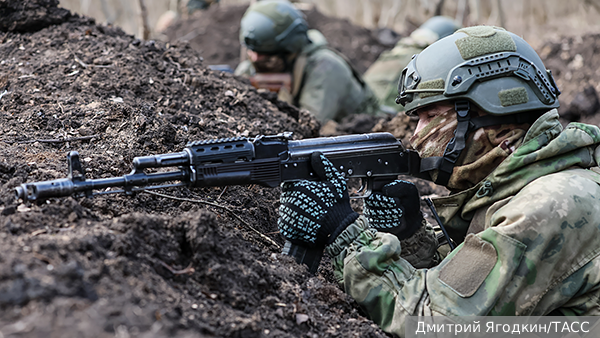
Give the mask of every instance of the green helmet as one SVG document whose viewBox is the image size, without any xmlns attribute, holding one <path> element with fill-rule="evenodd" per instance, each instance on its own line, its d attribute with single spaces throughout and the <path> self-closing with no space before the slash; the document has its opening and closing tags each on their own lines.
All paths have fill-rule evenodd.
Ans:
<svg viewBox="0 0 600 338">
<path fill-rule="evenodd" d="M 434 43 L 415 56 L 403 71 L 398 84 L 398 95 L 396 102 L 404 106 L 408 114 L 414 113 L 416 109 L 440 102 L 454 102 L 458 123 L 453 138 L 448 144 L 442 157 L 430 157 L 421 160 L 421 172 L 440 170 L 436 183 L 446 185 L 458 158 L 465 147 L 468 134 L 480 128 L 493 125 L 531 123 L 543 113 L 559 106 L 558 96 L 560 93 L 549 70 L 545 68 L 543 62 L 531 46 L 520 37 L 501 28 L 485 26 L 463 28 L 453 34 Z M 470 112 L 471 103 L 490 115 L 474 116 Z"/>
<path fill-rule="evenodd" d="M 437 35 L 437 39 L 441 39 L 452 34 L 461 27 L 456 21 L 451 18 L 443 16 L 434 16 L 421 25 L 418 29 L 423 29 L 431 31 Z"/>
<path fill-rule="evenodd" d="M 295 53 L 300 51 L 305 44 L 309 41 L 307 35 L 308 26 L 301 12 L 296 9 L 292 4 L 286 1 L 258 1 L 250 6 L 242 18 L 240 28 L 240 42 L 251 50 L 260 53 L 270 54 L 283 53 Z"/>
<path fill-rule="evenodd" d="M 416 109 L 433 103 L 450 100 L 468 100 L 484 111 L 493 115 L 504 115 L 535 110 L 548 110 L 559 106 L 558 97 L 560 93 L 550 72 L 546 70 L 540 58 L 533 48 L 518 36 L 503 29 L 489 26 L 478 26 L 460 29 L 454 34 L 436 42 L 415 56 L 403 71 L 399 82 L 397 103 L 402 104 L 409 113 Z"/>
</svg>

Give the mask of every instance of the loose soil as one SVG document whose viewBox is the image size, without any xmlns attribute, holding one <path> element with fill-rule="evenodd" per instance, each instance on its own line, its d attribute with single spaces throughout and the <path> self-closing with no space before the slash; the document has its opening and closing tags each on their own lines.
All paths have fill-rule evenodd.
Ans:
<svg viewBox="0 0 600 338">
<path fill-rule="evenodd" d="M 190 45 L 200 53 L 204 59 L 206 65 L 221 64 L 226 64 L 235 69 L 240 60 L 239 25 L 242 17 L 248 6 L 244 5 L 232 6 L 220 6 L 216 5 L 204 11 L 197 11 L 189 18 L 176 22 L 163 33 L 169 42 L 178 40 L 189 41 Z M 345 19 L 334 18 L 326 16 L 314 8 L 304 12 L 309 27 L 319 30 L 327 39 L 329 45 L 343 53 L 362 74 L 377 58 L 383 51 L 393 46 L 400 36 L 390 31 L 378 32 L 354 25 Z"/>
<path fill-rule="evenodd" d="M 229 137 L 249 137 L 292 131 L 297 139 L 319 136 L 320 125 L 306 112 L 276 100 L 273 94 L 256 91 L 243 79 L 206 68 L 207 64 L 228 63 L 240 55 L 215 48 L 203 50 L 181 41 L 162 42 L 137 40 L 115 27 L 97 25 L 89 18 L 76 16 L 57 8 L 57 0 L 0 1 L 0 197 L 0 334 L 5 337 L 37 336 L 66 337 L 387 337 L 333 281 L 331 266 L 326 258 L 315 277 L 280 251 L 283 241 L 276 227 L 279 190 L 252 186 L 232 186 L 225 188 L 171 188 L 152 193 L 51 199 L 43 203 L 23 203 L 14 199 L 14 188 L 23 183 L 61 178 L 67 175 L 66 153 L 73 150 L 79 151 L 88 178 L 103 178 L 128 174 L 134 156 L 180 151 L 188 141 Z M 570 107 L 579 93 L 586 93 L 580 84 L 568 89 L 567 68 L 580 83 L 598 84 L 598 74 L 578 71 L 594 64 L 598 35 L 582 36 L 588 47 L 572 38 L 547 43 L 546 66 L 557 65 L 555 73 Z M 373 120 L 360 115 L 342 122 L 332 134 L 387 130 L 406 141 L 416 122 L 403 115 Z M 355 56 L 364 69 L 372 62 L 375 49 L 360 48 Z M 240 21 L 216 6 L 211 18 L 231 25 Z M 416 181 L 422 195 L 441 194 L 440 188 L 423 181 Z M 580 54 L 585 62 L 583 68 L 570 67 Z M 235 36 L 227 46 L 237 45 L 237 32 L 227 31 Z M 349 31 L 339 41 L 349 38 L 359 33 Z M 241 17 L 244 8 L 231 9 Z M 217 41 L 225 41 L 221 35 L 211 35 Z M 587 97 L 593 97 L 594 92 L 587 89 Z M 332 26 L 332 32 L 344 26 Z"/>
<path fill-rule="evenodd" d="M 16 203 L 13 189 L 21 183 L 60 178 L 67 174 L 66 153 L 77 149 L 90 179 L 128 174 L 134 156 L 180 151 L 188 141 L 240 136 L 269 135 L 292 130 L 296 138 L 318 137 L 319 124 L 307 113 L 276 100 L 270 93 L 261 93 L 229 74 L 208 70 L 189 44 L 140 41 L 114 27 L 98 26 L 91 19 L 69 14 L 58 24 L 53 15 L 36 31 L 24 32 L 9 26 L 0 37 L 0 105 L 0 246 L 0 331 L 3 336 L 100 337 L 385 337 L 381 330 L 362 314 L 354 302 L 331 281 L 331 269 L 326 259 L 318 276 L 310 276 L 306 269 L 280 253 L 283 240 L 276 227 L 279 190 L 254 186 L 196 189 L 164 189 L 159 192 L 172 198 L 140 193 L 134 196 L 116 195 L 55 199 L 39 204 Z M 56 5 L 57 1 L 27 0 L 19 9 L 1 1 L 0 13 L 26 18 Z"/>
<path fill-rule="evenodd" d="M 546 67 L 552 70 L 559 88 L 562 92 L 559 98 L 561 105 L 559 111 L 565 123 L 572 121 L 578 121 L 596 125 L 600 125 L 600 103 L 598 97 L 598 92 L 600 88 L 600 33 L 586 33 L 578 35 L 559 37 L 555 37 L 544 43 L 538 52 L 544 61 Z"/>
</svg>

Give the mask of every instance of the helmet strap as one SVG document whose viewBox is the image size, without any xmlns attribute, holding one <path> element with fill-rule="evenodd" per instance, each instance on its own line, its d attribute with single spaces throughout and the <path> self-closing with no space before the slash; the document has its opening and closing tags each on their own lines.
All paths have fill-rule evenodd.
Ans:
<svg viewBox="0 0 600 338">
<path fill-rule="evenodd" d="M 470 105 L 468 101 L 459 100 L 455 102 L 455 109 L 457 116 L 457 127 L 454 133 L 454 137 L 450 141 L 446 147 L 442 160 L 439 166 L 438 176 L 435 182 L 436 184 L 445 185 L 448 183 L 454 167 L 462 151 L 466 145 L 466 140 L 470 127 L 470 122 L 471 118 L 470 113 Z"/>
<path fill-rule="evenodd" d="M 463 100 L 455 101 L 455 108 L 458 123 L 453 137 L 447 145 L 443 156 L 439 157 L 429 157 L 421 159 L 420 173 L 422 173 L 434 170 L 438 170 L 438 174 L 434 183 L 445 186 L 448 184 L 451 175 L 458 159 L 461 153 L 466 147 L 466 141 L 469 133 L 480 128 L 496 125 L 507 124 L 515 124 L 532 123 L 540 116 L 540 112 L 536 111 L 529 112 L 504 116 L 487 115 L 478 117 L 471 117 L 469 101 Z"/>
<path fill-rule="evenodd" d="M 454 132 L 454 136 L 447 145 L 443 157 L 429 157 L 421 159 L 421 165 L 420 170 L 422 173 L 427 171 L 438 170 L 438 175 L 434 183 L 439 184 L 444 186 L 448 183 L 454 167 L 462 151 L 466 145 L 466 139 L 472 125 L 471 122 L 470 105 L 469 101 L 463 100 L 455 101 L 455 109 L 457 116 L 457 127 Z"/>
<path fill-rule="evenodd" d="M 293 67 L 293 62 L 290 62 L 289 57 L 290 59 L 290 53 L 286 53 L 284 52 L 278 54 L 281 59 L 283 60 L 284 64 L 284 72 L 290 72 Z"/>
</svg>

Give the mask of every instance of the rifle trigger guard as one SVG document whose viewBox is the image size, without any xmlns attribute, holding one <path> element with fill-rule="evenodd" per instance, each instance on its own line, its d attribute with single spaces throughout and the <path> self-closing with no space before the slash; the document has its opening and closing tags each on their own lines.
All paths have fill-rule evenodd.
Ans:
<svg viewBox="0 0 600 338">
<path fill-rule="evenodd" d="M 373 184 L 373 179 L 368 178 L 364 178 L 362 179 L 361 180 L 361 186 L 357 191 L 357 195 L 350 196 L 351 199 L 359 199 L 368 198 L 371 194 L 372 196 L 374 182 Z"/>
</svg>

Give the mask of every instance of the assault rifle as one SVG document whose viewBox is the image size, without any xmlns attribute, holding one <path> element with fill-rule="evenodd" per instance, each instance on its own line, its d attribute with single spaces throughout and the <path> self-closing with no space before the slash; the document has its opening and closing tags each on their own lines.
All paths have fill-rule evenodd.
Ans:
<svg viewBox="0 0 600 338">
<path fill-rule="evenodd" d="M 133 170 L 124 176 L 98 179 L 86 179 L 77 151 L 71 151 L 67 156 L 69 174 L 67 178 L 23 184 L 15 189 L 16 197 L 26 201 L 41 201 L 50 198 L 70 196 L 82 196 L 91 197 L 95 195 L 118 193 L 132 194 L 145 190 L 180 186 L 195 187 L 209 187 L 256 184 L 267 187 L 277 187 L 283 182 L 318 179 L 310 166 L 310 155 L 314 152 L 322 152 L 346 178 L 360 178 L 363 184 L 359 192 L 364 197 L 396 179 L 398 175 L 407 174 L 418 176 L 420 160 L 417 153 L 406 149 L 399 140 L 389 133 L 376 133 L 293 140 L 291 132 L 253 138 L 230 138 L 190 142 L 181 152 L 137 157 L 133 158 Z M 293 256 L 297 262 L 307 264 L 311 272 L 316 273 L 324 248 L 305 248 L 286 241 L 283 253 Z M 146 173 L 147 169 L 167 168 L 174 167 L 172 171 Z M 117 187 L 121 189 L 106 190 Z"/>
</svg>

